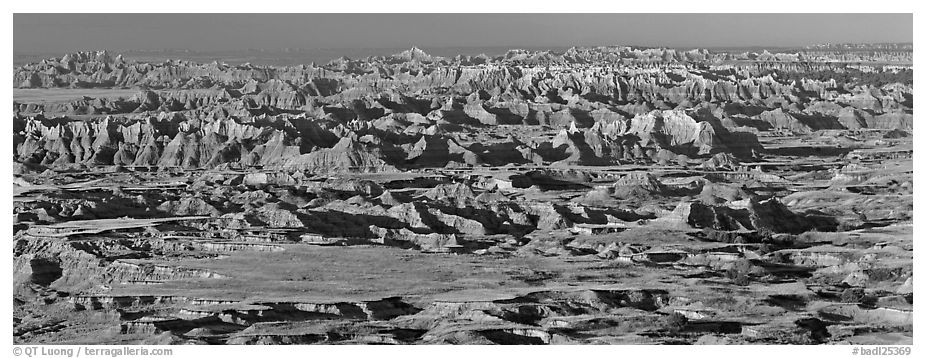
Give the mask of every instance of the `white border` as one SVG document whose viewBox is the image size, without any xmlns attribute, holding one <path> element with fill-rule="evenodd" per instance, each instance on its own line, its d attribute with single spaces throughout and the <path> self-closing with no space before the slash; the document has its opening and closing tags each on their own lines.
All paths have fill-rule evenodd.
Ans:
<svg viewBox="0 0 926 358">
<path fill-rule="evenodd" d="M 112 0 L 84 1 L 48 0 L 50 1 L 13 2 L 11 11 L 15 13 L 37 12 L 60 13 L 97 13 L 140 12 L 187 13 L 191 12 L 208 13 L 368 13 L 440 13 L 444 12 L 467 13 L 783 13 L 913 13 L 916 2 L 911 0 L 880 2 L 853 0 L 834 1 L 780 0 L 756 2 L 736 0 L 690 1 L 680 0 L 630 1 L 573 0 L 569 1 L 516 1 L 479 0 L 455 1 L 412 0 L 396 1 L 358 0 L 341 2 L 331 1 L 309 2 L 277 0 L 267 0 L 258 2 L 236 0 L 214 1 L 164 0 L 153 2 L 132 2 Z"/>
<path fill-rule="evenodd" d="M 888 2 L 779 0 L 756 2 L 738 0 L 704 1 L 665 0 L 644 2 L 617 2 L 574 0 L 566 2 L 471 0 L 454 2 L 415 0 L 398 2 L 394 1 L 357 0 L 343 2 L 245 1 L 199 2 L 189 0 L 127 1 L 78 1 L 45 0 L 13 3 L 4 30 L 9 32 L 3 39 L 7 53 L 3 60 L 7 67 L 5 92 L 7 113 L 12 113 L 12 13 L 43 12 L 100 12 L 107 13 L 130 12 L 227 12 L 231 13 L 280 12 L 306 12 L 421 13 L 452 12 L 513 13 L 517 12 L 556 13 L 616 12 L 621 13 L 675 12 L 688 13 L 744 13 L 748 12 L 819 13 L 839 12 L 850 13 L 885 12 L 914 13 L 914 38 L 918 38 L 923 26 L 916 21 L 918 7 L 914 1 L 892 1 Z M 378 357 L 440 356 L 449 357 L 496 356 L 516 357 L 524 355 L 537 356 L 571 356 L 586 355 L 598 357 L 669 356 L 700 357 L 737 356 L 766 357 L 810 356 L 821 357 L 851 357 L 850 346 L 699 346 L 695 348 L 684 346 L 552 346 L 536 347 L 514 346 L 288 346 L 246 347 L 175 346 L 174 357 L 195 357 L 220 355 L 228 357 L 281 356 L 292 357 L 326 357 L 330 355 L 374 355 Z M 0 355 L 10 351 L 12 344 L 12 324 L 0 324 L 6 348 L 0 348 Z M 3 287 L 5 297 L 11 297 L 12 258 L 4 260 L 8 280 Z M 12 203 L 4 202 L 3 224 L 12 228 Z M 926 141 L 915 142 L 914 167 L 922 170 L 920 154 Z M 923 216 L 915 215 L 914 240 L 923 236 Z M 923 333 L 915 335 L 914 354 L 921 354 L 926 347 L 921 344 Z M 921 94 L 924 80 L 922 73 L 916 72 L 914 89 Z M 12 302 L 5 299 L 4 314 L 7 322 L 11 322 Z M 12 199 L 12 187 L 8 184 L 3 186 L 3 195 Z M 8 151 L 11 147 L 11 137 L 0 136 Z M 915 314 L 914 326 L 924 327 L 920 314 Z M 12 167 L 12 156 L 5 157 L 7 171 Z M 914 207 L 924 207 L 924 201 L 914 198 Z M 12 240 L 6 239 L 8 252 L 12 250 Z M 7 133 L 12 130 L 11 122 L 7 121 Z M 914 137 L 917 128 L 923 124 L 914 124 Z"/>
</svg>

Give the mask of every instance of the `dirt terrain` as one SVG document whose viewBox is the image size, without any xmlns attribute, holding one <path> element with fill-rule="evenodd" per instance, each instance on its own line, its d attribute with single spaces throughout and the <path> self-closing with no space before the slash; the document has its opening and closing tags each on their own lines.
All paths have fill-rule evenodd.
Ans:
<svg viewBox="0 0 926 358">
<path fill-rule="evenodd" d="M 912 46 L 886 47 L 812 47 L 789 53 L 722 52 L 626 47 L 572 48 L 564 52 L 512 50 L 501 56 L 437 57 L 415 48 L 389 56 L 334 60 L 325 65 L 263 66 L 183 61 L 135 62 L 102 51 L 70 54 L 14 68 L 14 343 L 135 344 L 912 344 L 913 288 Z"/>
</svg>

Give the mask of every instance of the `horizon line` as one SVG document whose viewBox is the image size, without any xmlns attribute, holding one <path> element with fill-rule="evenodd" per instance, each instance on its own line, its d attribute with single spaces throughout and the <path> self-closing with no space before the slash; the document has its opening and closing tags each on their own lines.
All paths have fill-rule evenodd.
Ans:
<svg viewBox="0 0 926 358">
<path fill-rule="evenodd" d="M 471 49 L 486 48 L 515 50 L 522 49 L 529 49 L 580 48 L 619 47 L 662 49 L 734 49 L 757 48 L 780 49 L 792 48 L 801 49 L 813 46 L 832 45 L 913 45 L 913 41 L 889 42 L 836 42 L 805 44 L 785 45 L 711 45 L 707 46 L 695 45 L 678 46 L 650 44 L 611 44 L 589 45 L 521 45 L 517 46 L 491 45 L 432 46 L 424 45 L 374 47 L 360 46 L 332 47 L 276 47 L 256 48 L 252 47 L 208 50 L 201 50 L 181 47 L 171 48 L 92 48 L 73 50 L 64 50 L 63 53 L 98 51 L 121 52 L 160 52 L 181 51 L 197 53 L 210 53 L 232 51 L 255 51 L 308 50 L 378 50 L 411 49 L 415 48 L 422 49 Z M 63 51 L 54 51 L 18 50 L 14 48 L 14 54 L 43 54 L 58 53 Z"/>
</svg>

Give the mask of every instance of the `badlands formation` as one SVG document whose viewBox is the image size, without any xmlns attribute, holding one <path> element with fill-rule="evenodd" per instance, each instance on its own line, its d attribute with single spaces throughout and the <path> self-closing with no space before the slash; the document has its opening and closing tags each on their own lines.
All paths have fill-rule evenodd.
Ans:
<svg viewBox="0 0 926 358">
<path fill-rule="evenodd" d="M 912 344 L 912 45 L 848 46 L 827 45 L 783 53 L 726 52 L 622 47 L 573 48 L 563 53 L 513 50 L 499 56 L 436 57 L 416 48 L 393 55 L 278 67 L 182 61 L 138 62 L 105 52 L 79 52 L 14 68 L 14 334 L 15 343 L 122 344 Z"/>
</svg>

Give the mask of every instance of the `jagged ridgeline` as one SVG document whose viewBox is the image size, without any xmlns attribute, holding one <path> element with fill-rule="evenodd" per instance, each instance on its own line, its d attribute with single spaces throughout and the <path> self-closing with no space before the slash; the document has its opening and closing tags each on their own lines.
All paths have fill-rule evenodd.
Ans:
<svg viewBox="0 0 926 358">
<path fill-rule="evenodd" d="M 819 130 L 875 128 L 909 130 L 912 126 L 912 83 L 893 83 L 878 87 L 862 83 L 796 78 L 802 73 L 869 71 L 892 73 L 889 69 L 860 69 L 843 64 L 805 63 L 820 50 L 783 54 L 716 54 L 703 50 L 687 51 L 612 47 L 573 49 L 561 53 L 512 50 L 499 57 L 479 56 L 436 57 L 416 48 L 394 55 L 355 60 L 341 58 L 320 66 L 306 65 L 282 67 L 167 61 L 159 63 L 132 62 L 105 52 L 82 52 L 15 68 L 14 83 L 19 88 L 123 89 L 136 90 L 131 96 L 91 96 L 65 101 L 14 102 L 15 159 L 20 162 L 48 165 L 70 164 L 210 168 L 220 165 L 278 167 L 291 170 L 320 170 L 383 171 L 421 167 L 556 163 L 566 165 L 612 165 L 635 162 L 677 161 L 678 157 L 708 157 L 723 152 L 748 160 L 763 151 L 755 136 L 764 132 L 808 133 Z M 537 135 L 542 129 L 555 131 L 552 136 Z M 744 59 L 737 66 L 726 64 L 732 59 Z M 505 130 L 485 136 L 487 128 Z"/>
<path fill-rule="evenodd" d="M 390 56 L 334 60 L 324 65 L 262 66 L 183 61 L 144 62 L 98 52 L 77 53 L 14 68 L 13 263 L 13 340 L 20 344 L 812 344 L 909 344 L 912 340 L 913 201 L 911 48 L 878 44 L 870 47 L 821 46 L 778 53 L 744 53 L 621 47 L 575 48 L 562 52 L 512 50 L 498 56 L 437 57 L 415 48 Z"/>
</svg>

